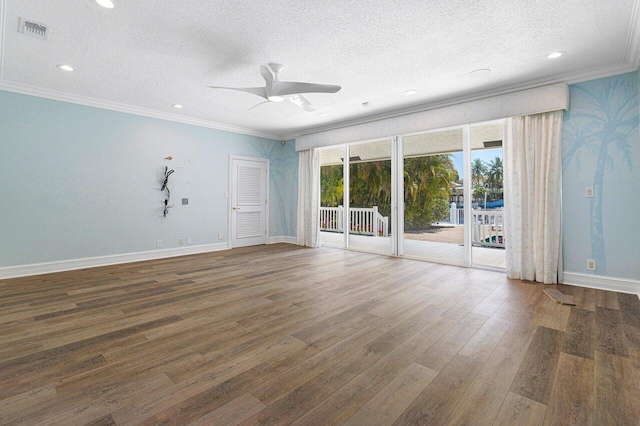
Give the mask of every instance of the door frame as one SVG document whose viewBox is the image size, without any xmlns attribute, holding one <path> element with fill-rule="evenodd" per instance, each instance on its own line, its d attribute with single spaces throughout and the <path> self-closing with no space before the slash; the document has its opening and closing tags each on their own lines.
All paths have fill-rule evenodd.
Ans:
<svg viewBox="0 0 640 426">
<path fill-rule="evenodd" d="M 412 136 L 437 133 L 460 129 L 462 132 L 462 144 L 460 152 L 463 156 L 463 166 L 465 174 L 470 173 L 470 163 L 468 167 L 469 172 L 467 172 L 467 163 L 469 158 L 470 146 L 470 139 L 469 124 L 456 125 L 402 134 L 394 137 L 395 145 L 392 149 L 392 169 L 396 165 L 396 174 L 395 172 L 396 183 L 391 185 L 396 192 L 396 218 L 392 222 L 396 230 L 393 240 L 396 248 L 393 255 L 399 257 L 403 257 L 409 259 L 437 263 L 429 260 L 412 256 L 406 256 L 404 252 L 404 206 L 405 202 L 404 197 L 404 138 Z M 442 263 L 463 267 L 471 267 L 471 231 L 469 226 L 471 214 L 471 209 L 467 209 L 465 202 L 463 233 L 463 254 L 462 263 L 458 264 L 450 263 Z M 464 196 L 467 197 L 467 192 L 471 195 L 470 183 L 465 181 L 463 186 Z"/>
<path fill-rule="evenodd" d="M 464 174 L 469 177 L 471 173 L 471 128 L 494 124 L 501 124 L 506 125 L 506 118 L 501 118 L 471 123 L 467 123 L 386 137 L 374 138 L 323 147 L 321 148 L 336 148 L 342 146 L 344 151 L 343 178 L 345 182 L 349 182 L 350 146 L 388 139 L 391 141 L 392 205 L 391 209 L 394 214 L 391 220 L 392 244 L 392 249 L 389 255 L 395 257 L 404 257 L 408 259 L 426 260 L 404 255 L 404 156 L 403 152 L 404 138 L 410 136 L 426 134 L 458 129 L 462 129 L 462 149 Z M 502 272 L 506 272 L 504 268 L 498 268 L 474 263 L 473 256 L 471 219 L 472 215 L 471 203 L 465 203 L 464 216 L 464 248 L 463 263 L 457 266 Z M 344 222 L 345 231 L 342 249 L 354 250 L 349 247 L 349 214 L 345 213 Z M 472 190 L 470 178 L 464 184 L 463 191 L 465 199 L 471 200 Z M 349 184 L 344 186 L 344 199 L 343 204 L 347 213 L 349 209 Z M 559 252 L 561 266 L 562 264 L 562 245 Z"/>
<path fill-rule="evenodd" d="M 472 268 L 506 273 L 506 266 L 503 268 L 479 264 L 474 262 L 473 253 L 473 248 L 471 240 L 473 231 L 470 226 L 464 236 L 469 239 L 468 249 L 465 245 L 470 261 L 468 267 Z M 475 127 L 479 127 L 496 124 L 502 124 L 503 128 L 503 139 L 502 144 L 503 150 L 502 157 L 504 162 L 504 130 L 507 124 L 507 118 L 500 119 L 497 119 L 473 123 L 469 123 L 467 126 L 469 130 L 468 140 L 468 144 L 470 144 L 471 133 L 471 129 Z M 473 152 L 469 145 L 468 150 L 468 161 L 465 159 L 465 167 L 469 167 L 465 171 L 465 175 L 470 176 L 471 174 L 471 163 Z M 468 213 L 469 217 L 467 218 L 467 213 L 465 210 L 465 222 L 472 223 L 472 211 Z M 469 186 L 469 198 L 471 200 L 472 192 L 471 183 Z M 465 200 L 468 194 L 465 191 Z M 506 247 L 505 250 L 505 258 L 506 256 Z"/>
<path fill-rule="evenodd" d="M 269 159 L 258 157 L 254 157 L 234 155 L 230 154 L 228 161 L 228 190 L 226 199 L 227 203 L 227 249 L 233 249 L 232 236 L 232 194 L 233 188 L 232 181 L 233 169 L 232 165 L 234 160 L 239 160 L 259 162 L 264 163 L 266 167 L 266 182 L 265 180 L 266 190 L 265 219 L 266 234 L 265 232 L 265 244 L 269 244 L 270 234 L 269 209 L 270 209 L 269 199 L 270 175 L 270 163 Z"/>
</svg>

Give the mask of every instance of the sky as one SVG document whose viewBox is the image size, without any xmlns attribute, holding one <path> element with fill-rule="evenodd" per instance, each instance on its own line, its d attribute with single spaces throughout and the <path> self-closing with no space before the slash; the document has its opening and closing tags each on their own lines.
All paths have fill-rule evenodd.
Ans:
<svg viewBox="0 0 640 426">
<path fill-rule="evenodd" d="M 493 148 L 495 149 L 477 150 L 472 151 L 471 162 L 473 162 L 476 158 L 480 158 L 484 162 L 487 164 L 497 156 L 502 159 L 502 148 Z M 461 151 L 457 153 L 451 155 L 455 167 L 459 174 L 461 180 L 464 178 L 463 161 L 463 155 Z"/>
</svg>

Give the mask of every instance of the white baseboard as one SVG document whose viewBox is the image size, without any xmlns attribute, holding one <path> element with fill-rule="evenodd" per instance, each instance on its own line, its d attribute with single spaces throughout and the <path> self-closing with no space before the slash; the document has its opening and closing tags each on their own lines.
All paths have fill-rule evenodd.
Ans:
<svg viewBox="0 0 640 426">
<path fill-rule="evenodd" d="M 286 236 L 276 236 L 274 237 L 269 237 L 268 240 L 268 244 L 283 243 L 297 244 L 297 239 L 296 237 Z"/>
<path fill-rule="evenodd" d="M 96 257 L 50 262 L 6 267 L 0 268 L 0 279 L 4 279 L 73 270 L 119 264 L 165 258 L 217 251 L 228 249 L 228 243 L 220 243 L 200 245 L 149 251 Z"/>
<path fill-rule="evenodd" d="M 565 271 L 562 284 L 573 285 L 597 289 L 604 290 L 635 294 L 640 297 L 640 281 L 636 280 L 618 278 L 570 272 Z"/>
</svg>

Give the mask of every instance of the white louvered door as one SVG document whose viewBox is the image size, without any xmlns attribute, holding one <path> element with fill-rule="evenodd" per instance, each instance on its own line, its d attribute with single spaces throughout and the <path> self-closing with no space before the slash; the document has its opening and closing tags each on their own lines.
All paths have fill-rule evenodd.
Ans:
<svg viewBox="0 0 640 426">
<path fill-rule="evenodd" d="M 232 247 L 240 247 L 254 245 L 266 244 L 267 238 L 267 200 L 268 166 L 267 160 L 261 159 L 243 159 L 231 157 L 231 237 Z"/>
</svg>

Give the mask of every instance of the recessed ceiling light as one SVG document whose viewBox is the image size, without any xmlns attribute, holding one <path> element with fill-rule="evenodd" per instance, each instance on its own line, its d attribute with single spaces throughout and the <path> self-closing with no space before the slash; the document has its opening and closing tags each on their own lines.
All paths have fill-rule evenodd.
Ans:
<svg viewBox="0 0 640 426">
<path fill-rule="evenodd" d="M 328 113 L 324 113 L 325 112 L 317 114 L 322 117 L 324 117 L 328 116 Z"/>
<path fill-rule="evenodd" d="M 71 66 L 64 64 L 58 64 L 57 67 L 58 68 L 62 70 L 70 72 L 74 70 Z"/>
<path fill-rule="evenodd" d="M 407 95 L 413 95 L 417 93 L 418 91 L 414 89 L 410 89 L 412 90 L 408 90 L 404 93 Z"/>
<path fill-rule="evenodd" d="M 548 59 L 554 59 L 558 58 L 563 55 L 564 55 L 565 52 L 561 51 L 557 51 L 549 54 L 547 56 Z"/>
<path fill-rule="evenodd" d="M 110 9 L 114 8 L 114 3 L 110 0 L 96 0 L 96 2 L 101 6 Z"/>
<path fill-rule="evenodd" d="M 490 74 L 492 70 L 488 69 L 478 69 L 469 73 L 469 76 L 476 78 L 484 77 Z"/>
<path fill-rule="evenodd" d="M 174 108 L 181 109 L 184 107 L 182 105 L 178 104 L 174 104 L 172 105 Z"/>
</svg>

